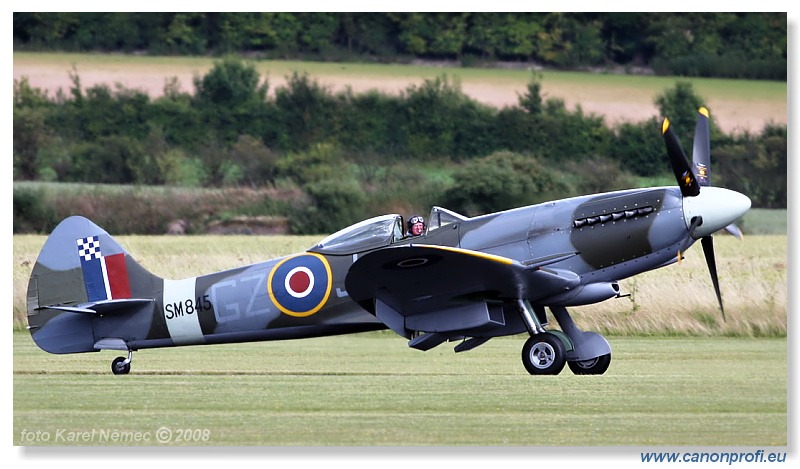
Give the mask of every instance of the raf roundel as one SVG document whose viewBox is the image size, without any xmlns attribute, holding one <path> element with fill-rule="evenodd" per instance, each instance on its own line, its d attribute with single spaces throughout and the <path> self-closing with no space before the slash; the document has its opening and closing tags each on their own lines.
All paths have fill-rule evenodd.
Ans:
<svg viewBox="0 0 800 469">
<path fill-rule="evenodd" d="M 310 316 L 320 310 L 326 302 L 331 292 L 332 278 L 330 266 L 323 256 L 313 253 L 307 253 L 287 258 L 278 263 L 271 271 L 267 283 L 269 296 L 277 307 L 284 313 L 291 316 L 300 317 Z"/>
</svg>

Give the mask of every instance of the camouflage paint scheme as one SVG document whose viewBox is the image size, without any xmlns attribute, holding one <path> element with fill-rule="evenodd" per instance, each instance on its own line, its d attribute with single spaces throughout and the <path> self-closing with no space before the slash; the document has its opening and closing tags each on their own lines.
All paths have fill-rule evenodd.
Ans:
<svg viewBox="0 0 800 469">
<path fill-rule="evenodd" d="M 493 337 L 529 332 L 531 337 L 523 350 L 523 362 L 532 374 L 557 374 L 565 361 L 592 375 L 606 371 L 612 348 L 600 334 L 578 330 L 565 307 L 595 303 L 620 295 L 618 281 L 672 263 L 697 240 L 731 224 L 751 206 L 748 197 L 726 189 L 707 187 L 691 202 L 678 186 L 620 191 L 572 198 L 471 218 L 433 206 L 424 235 L 404 238 L 402 216 L 387 215 L 370 219 L 336 233 L 305 252 L 231 270 L 180 280 L 162 279 L 142 268 L 106 231 L 81 216 L 70 217 L 57 226 L 45 244 L 34 267 L 28 287 L 28 325 L 35 343 L 45 351 L 61 354 L 111 349 L 128 351 L 128 358 L 112 366 L 115 373 L 127 373 L 134 350 L 161 347 L 302 338 L 389 329 L 408 339 L 411 347 L 425 351 L 446 341 L 460 341 L 455 351 L 471 350 Z M 125 279 L 130 288 L 120 297 L 107 288 L 108 298 L 97 301 L 89 298 L 90 284 L 79 253 L 82 239 L 97 239 L 101 256 L 124 255 Z M 564 332 L 545 332 L 548 307 Z M 554 356 L 562 361 L 554 369 L 537 363 L 550 363 Z"/>
</svg>

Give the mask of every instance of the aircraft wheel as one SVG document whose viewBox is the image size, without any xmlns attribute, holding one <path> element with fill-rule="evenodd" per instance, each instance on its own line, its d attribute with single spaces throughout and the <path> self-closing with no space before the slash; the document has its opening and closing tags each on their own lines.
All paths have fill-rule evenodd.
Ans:
<svg viewBox="0 0 800 469">
<path fill-rule="evenodd" d="M 115 375 L 126 374 L 130 373 L 131 366 L 130 362 L 124 363 L 127 359 L 124 357 L 118 357 L 113 360 L 111 367 L 112 371 Z"/>
<path fill-rule="evenodd" d="M 525 343 L 522 350 L 522 358 L 523 364 L 528 372 L 533 375 L 558 375 L 562 370 L 566 361 L 566 351 L 564 345 L 558 337 L 549 333 L 541 333 L 530 337 Z"/>
<path fill-rule="evenodd" d="M 572 372 L 577 375 L 602 375 L 608 368 L 611 361 L 611 355 L 610 353 L 589 360 L 579 361 L 569 361 L 568 364 Z"/>
</svg>

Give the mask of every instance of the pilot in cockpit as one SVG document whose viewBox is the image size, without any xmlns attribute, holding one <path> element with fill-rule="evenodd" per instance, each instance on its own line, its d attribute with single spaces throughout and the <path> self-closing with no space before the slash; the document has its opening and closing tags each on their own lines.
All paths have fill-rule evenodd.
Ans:
<svg viewBox="0 0 800 469">
<path fill-rule="evenodd" d="M 425 231 L 425 222 L 423 217 L 419 215 L 414 215 L 409 218 L 407 224 L 407 229 L 406 236 L 418 236 L 422 235 Z"/>
</svg>

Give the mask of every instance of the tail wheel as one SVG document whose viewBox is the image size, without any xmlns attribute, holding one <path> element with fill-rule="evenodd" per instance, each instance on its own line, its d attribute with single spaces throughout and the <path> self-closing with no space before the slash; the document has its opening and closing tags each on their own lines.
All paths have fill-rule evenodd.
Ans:
<svg viewBox="0 0 800 469">
<path fill-rule="evenodd" d="M 599 375 L 605 373 L 609 366 L 611 361 L 611 354 L 606 354 L 592 359 L 580 361 L 569 361 L 568 364 L 572 372 L 577 375 Z"/>
<path fill-rule="evenodd" d="M 548 333 L 541 333 L 531 336 L 525 343 L 522 350 L 522 358 L 523 364 L 528 372 L 533 375 L 556 375 L 561 372 L 566 362 L 566 350 L 560 339 L 555 335 Z"/>
<path fill-rule="evenodd" d="M 129 374 L 131 367 L 131 362 L 124 357 L 118 357 L 113 360 L 111 367 L 112 371 L 115 375 L 125 374 Z"/>
</svg>

